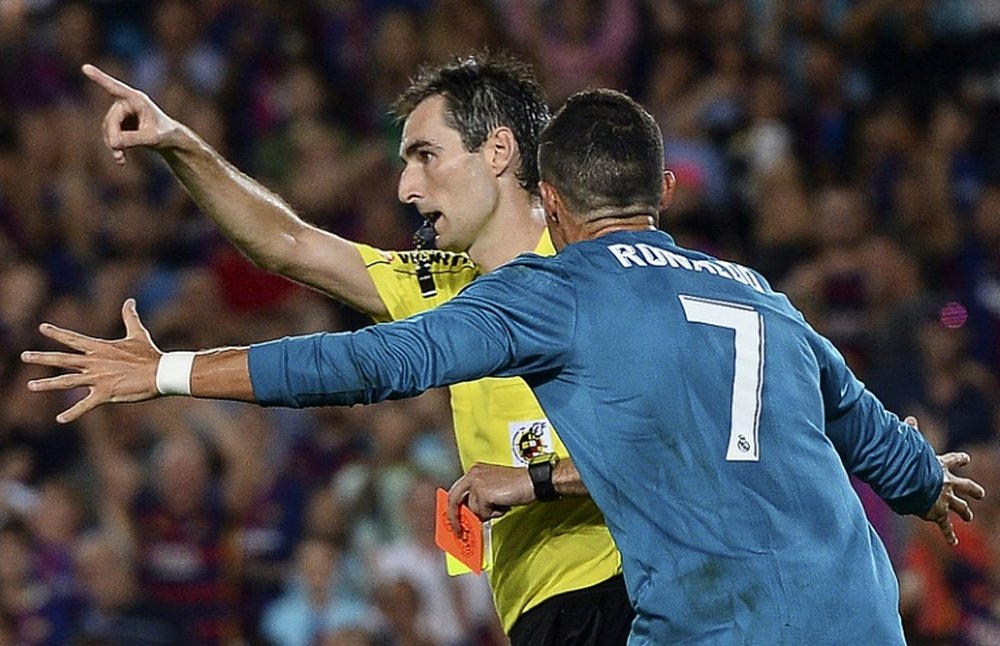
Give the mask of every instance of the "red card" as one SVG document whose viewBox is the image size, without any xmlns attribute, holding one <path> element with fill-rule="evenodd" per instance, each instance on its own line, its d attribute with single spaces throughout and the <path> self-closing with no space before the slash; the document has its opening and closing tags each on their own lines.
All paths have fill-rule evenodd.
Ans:
<svg viewBox="0 0 1000 646">
<path fill-rule="evenodd" d="M 478 575 L 482 572 L 483 556 L 483 526 L 477 516 L 464 504 L 459 506 L 459 519 L 461 527 L 460 535 L 454 532 L 448 517 L 448 492 L 439 487 L 437 491 L 435 519 L 435 539 L 437 546 L 457 559 Z"/>
</svg>

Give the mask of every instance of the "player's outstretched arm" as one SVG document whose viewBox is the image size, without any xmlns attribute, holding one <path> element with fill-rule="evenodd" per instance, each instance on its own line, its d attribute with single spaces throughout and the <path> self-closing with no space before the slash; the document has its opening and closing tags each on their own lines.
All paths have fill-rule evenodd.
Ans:
<svg viewBox="0 0 1000 646">
<path fill-rule="evenodd" d="M 145 401 L 177 390 L 176 377 L 161 369 L 160 359 L 163 355 L 140 320 L 133 299 L 128 299 L 123 306 L 122 315 L 126 330 L 125 338 L 113 340 L 100 339 L 45 323 L 38 328 L 43 335 L 69 348 L 73 352 L 43 351 L 24 351 L 21 357 L 24 362 L 57 368 L 66 372 L 56 376 L 32 380 L 27 384 L 30 390 L 37 392 L 86 389 L 86 395 L 56 417 L 59 423 L 68 423 L 101 404 Z M 190 377 L 183 386 L 191 396 L 255 402 L 248 368 L 246 348 L 222 348 L 195 354 L 189 371 Z"/>
<path fill-rule="evenodd" d="M 377 318 L 383 317 L 388 313 L 354 243 L 303 222 L 284 200 L 234 167 L 192 130 L 168 115 L 145 94 L 88 63 L 81 68 L 84 74 L 107 92 L 114 100 L 103 121 L 104 140 L 117 164 L 125 164 L 127 149 L 146 146 L 159 153 L 198 205 L 216 224 L 227 238 L 260 267 L 309 285 Z"/>
</svg>

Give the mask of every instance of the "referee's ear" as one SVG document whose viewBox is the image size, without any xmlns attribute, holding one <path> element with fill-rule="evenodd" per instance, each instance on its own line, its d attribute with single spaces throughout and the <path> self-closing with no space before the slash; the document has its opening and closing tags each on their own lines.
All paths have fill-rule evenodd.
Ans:
<svg viewBox="0 0 1000 646">
<path fill-rule="evenodd" d="M 492 131 L 484 145 L 487 149 L 488 155 L 487 160 L 496 176 L 499 177 L 509 170 L 516 169 L 516 162 L 518 155 L 518 146 L 516 138 L 509 127 L 498 127 Z"/>
</svg>

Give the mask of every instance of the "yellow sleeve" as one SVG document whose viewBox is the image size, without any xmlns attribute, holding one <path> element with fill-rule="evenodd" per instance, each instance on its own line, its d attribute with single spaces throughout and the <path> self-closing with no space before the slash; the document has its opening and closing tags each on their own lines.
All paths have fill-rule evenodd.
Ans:
<svg viewBox="0 0 1000 646">
<path fill-rule="evenodd" d="M 451 299 L 466 285 L 479 275 L 478 267 L 464 254 L 433 250 L 411 251 L 383 251 L 367 245 L 356 243 L 377 290 L 389 313 L 389 320 L 401 319 L 433 308 Z M 421 269 L 421 264 L 425 265 L 427 269 Z"/>
</svg>

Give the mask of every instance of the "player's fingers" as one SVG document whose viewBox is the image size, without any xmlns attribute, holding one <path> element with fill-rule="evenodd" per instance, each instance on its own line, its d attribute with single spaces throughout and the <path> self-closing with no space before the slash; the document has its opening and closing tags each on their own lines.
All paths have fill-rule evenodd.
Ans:
<svg viewBox="0 0 1000 646">
<path fill-rule="evenodd" d="M 952 487 L 953 493 L 962 497 L 970 497 L 977 500 L 982 499 L 986 494 L 985 489 L 977 482 L 968 478 L 955 478 Z"/>
<path fill-rule="evenodd" d="M 69 423 L 77 419 L 85 413 L 103 403 L 96 397 L 93 388 L 90 393 L 72 406 L 56 416 L 56 421 L 61 424 Z"/>
<path fill-rule="evenodd" d="M 83 65 L 81 69 L 84 75 L 93 81 L 112 95 L 118 98 L 124 98 L 137 92 L 136 90 L 118 79 L 106 73 L 90 63 Z"/>
<path fill-rule="evenodd" d="M 21 355 L 22 362 L 31 364 L 71 369 L 80 369 L 84 367 L 84 356 L 72 353 L 56 352 L 24 351 Z"/>
<path fill-rule="evenodd" d="M 971 457 L 968 453 L 962 452 L 950 452 L 939 456 L 940 461 L 943 466 L 951 470 L 965 466 L 970 463 Z"/>
<path fill-rule="evenodd" d="M 52 377 L 35 379 L 28 382 L 27 387 L 33 392 L 41 392 L 61 390 L 68 390 L 85 386 L 89 386 L 91 380 L 88 376 L 78 373 L 69 373 Z"/>
<path fill-rule="evenodd" d="M 948 505 L 949 509 L 959 515 L 963 520 L 970 523 L 973 519 L 973 513 L 967 501 L 953 494 L 951 494 L 948 499 Z"/>
<path fill-rule="evenodd" d="M 75 350 L 85 352 L 91 348 L 94 344 L 99 342 L 99 340 L 77 332 L 59 327 L 48 323 L 44 323 L 39 326 L 39 330 L 42 335 L 65 345 Z"/>
<path fill-rule="evenodd" d="M 919 428 L 917 418 L 913 416 L 908 416 L 904 419 L 904 423 L 915 428 Z"/>
<path fill-rule="evenodd" d="M 122 317 L 126 330 L 126 335 L 131 338 L 147 336 L 146 330 L 142 324 L 137 311 L 135 299 L 129 298 L 123 303 L 122 310 Z"/>
<path fill-rule="evenodd" d="M 958 544 L 958 539 L 954 531 L 954 529 L 949 517 L 947 515 L 936 522 L 937 523 L 942 533 L 949 544 L 953 546 Z"/>
</svg>

